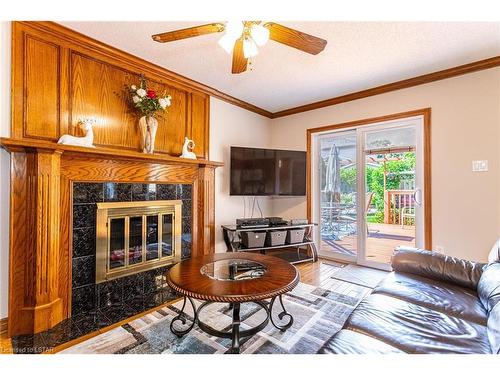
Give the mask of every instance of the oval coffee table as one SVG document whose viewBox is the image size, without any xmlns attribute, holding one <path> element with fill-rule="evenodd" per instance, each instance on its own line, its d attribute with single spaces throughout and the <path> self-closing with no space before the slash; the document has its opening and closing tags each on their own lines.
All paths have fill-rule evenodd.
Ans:
<svg viewBox="0 0 500 375">
<path fill-rule="evenodd" d="M 200 329 L 210 335 L 223 338 L 228 338 L 232 340 L 230 353 L 239 353 L 240 347 L 240 338 L 252 336 L 266 327 L 269 321 L 277 328 L 285 332 L 293 323 L 293 317 L 286 310 L 283 304 L 282 295 L 292 290 L 299 283 L 299 275 L 296 268 L 289 263 L 276 257 L 258 254 L 246 253 L 220 253 L 190 259 L 177 264 L 170 269 L 167 278 L 167 282 L 170 287 L 184 297 L 183 305 L 179 314 L 171 321 L 170 330 L 179 337 L 189 333 L 196 323 Z M 202 310 L 211 304 L 217 302 L 228 303 L 232 313 L 231 331 L 220 331 L 213 328 L 200 319 L 200 314 Z M 240 330 L 240 303 L 255 303 L 266 312 L 266 317 L 263 322 L 256 326 L 245 330 Z M 192 322 L 185 328 L 174 327 L 178 321 L 187 326 L 185 308 L 188 300 L 191 304 L 194 314 Z M 274 303 L 278 297 L 282 310 L 278 315 L 280 322 L 288 321 L 282 324 L 274 321 L 272 314 Z M 197 308 L 193 298 L 205 301 Z"/>
</svg>

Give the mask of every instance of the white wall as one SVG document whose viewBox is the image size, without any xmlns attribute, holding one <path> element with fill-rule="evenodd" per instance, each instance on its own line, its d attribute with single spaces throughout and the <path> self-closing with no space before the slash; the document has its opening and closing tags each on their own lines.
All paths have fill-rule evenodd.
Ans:
<svg viewBox="0 0 500 375">
<path fill-rule="evenodd" d="M 259 147 L 271 147 L 270 136 L 270 119 L 225 102 L 215 98 L 211 98 L 210 105 L 210 159 L 216 161 L 222 161 L 225 165 L 216 170 L 215 194 L 216 252 L 222 252 L 226 251 L 220 227 L 223 224 L 234 224 L 235 218 L 244 217 L 244 197 L 229 196 L 230 146 Z M 272 212 L 271 199 L 262 196 L 259 201 L 264 216 L 270 216 Z M 247 216 L 250 216 L 248 208 L 251 202 L 251 198 L 247 198 Z M 254 216 L 260 215 L 255 208 Z"/>
<path fill-rule="evenodd" d="M 8 153 L 2 149 L 0 152 L 0 319 L 6 317 L 8 313 L 8 288 L 9 238 L 8 234 L 9 230 L 9 194 L 10 158 Z M 11 35 L 10 22 L 0 22 L 0 137 L 10 137 L 10 57 Z"/>
<path fill-rule="evenodd" d="M 306 150 L 306 128 L 340 123 L 428 107 L 432 107 L 431 130 L 432 196 L 433 245 L 444 246 L 447 254 L 473 260 L 486 260 L 487 254 L 500 232 L 500 68 L 495 68 L 410 88 L 272 120 L 272 147 Z M 274 215 L 290 217 L 306 215 L 306 198 L 273 200 Z M 471 173 L 471 160 L 489 160 L 489 172 Z"/>
</svg>

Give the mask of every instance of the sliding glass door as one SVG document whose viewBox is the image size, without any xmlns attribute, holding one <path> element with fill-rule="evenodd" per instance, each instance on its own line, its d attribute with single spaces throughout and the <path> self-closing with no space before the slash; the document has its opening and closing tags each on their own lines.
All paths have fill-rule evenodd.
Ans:
<svg viewBox="0 0 500 375">
<path fill-rule="evenodd" d="M 312 182 L 312 215 L 319 224 L 318 244 L 322 256 L 388 270 L 391 256 L 395 247 L 402 245 L 409 246 L 423 246 L 424 225 L 423 214 L 423 157 L 422 152 L 423 122 L 421 116 L 417 117 L 366 125 L 347 130 L 325 132 L 313 135 Z"/>
</svg>

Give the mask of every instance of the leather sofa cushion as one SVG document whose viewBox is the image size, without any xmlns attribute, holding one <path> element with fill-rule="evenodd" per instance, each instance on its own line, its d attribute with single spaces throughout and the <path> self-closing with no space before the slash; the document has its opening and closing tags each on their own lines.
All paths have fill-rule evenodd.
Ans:
<svg viewBox="0 0 500 375">
<path fill-rule="evenodd" d="M 476 290 L 482 271 L 485 264 L 465 260 L 437 253 L 427 250 L 403 247 L 398 247 L 393 255 L 391 265 L 395 271 L 414 274 L 432 279 L 454 284 L 471 289 Z"/>
<path fill-rule="evenodd" d="M 349 330 L 344 329 L 340 331 L 323 346 L 318 353 L 323 354 L 393 354 L 404 353 L 404 352 L 383 342 L 368 336 Z"/>
<path fill-rule="evenodd" d="M 492 263 L 485 267 L 482 275 L 478 284 L 478 294 L 481 301 L 483 305 L 487 311 L 491 311 L 496 304 L 500 301 L 500 263 Z"/>
<path fill-rule="evenodd" d="M 492 353 L 500 354 L 500 303 L 497 303 L 495 307 L 491 311 L 489 315 L 487 327 L 487 331 Z"/>
<path fill-rule="evenodd" d="M 380 293 L 396 297 L 403 300 L 467 320 L 481 324 L 486 326 L 487 318 L 486 310 L 480 302 L 476 293 L 469 289 L 456 286 L 447 283 L 436 281 L 416 275 L 393 272 L 386 277 L 374 290 L 373 293 Z"/>
<path fill-rule="evenodd" d="M 350 329 L 377 339 L 408 353 L 473 353 L 482 354 L 491 353 L 486 327 L 482 325 L 455 317 L 447 315 L 437 311 L 382 294 L 372 294 L 363 300 L 350 316 L 344 328 Z"/>
</svg>

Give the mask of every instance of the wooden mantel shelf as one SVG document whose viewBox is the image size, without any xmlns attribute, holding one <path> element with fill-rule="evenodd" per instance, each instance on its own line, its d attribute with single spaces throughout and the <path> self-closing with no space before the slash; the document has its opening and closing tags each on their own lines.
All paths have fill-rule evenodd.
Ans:
<svg viewBox="0 0 500 375">
<path fill-rule="evenodd" d="M 100 147 L 96 147 L 92 148 L 57 144 L 58 143 L 39 140 L 24 140 L 9 138 L 0 138 L 0 146 L 10 152 L 24 152 L 30 149 L 58 151 L 61 153 L 67 153 L 83 155 L 92 155 L 109 157 L 115 159 L 130 159 L 138 161 L 143 161 L 164 163 L 173 164 L 184 164 L 204 166 L 216 168 L 224 165 L 222 162 L 211 161 L 200 159 L 195 160 L 169 156 L 164 154 L 147 154 L 134 151 Z"/>
</svg>

